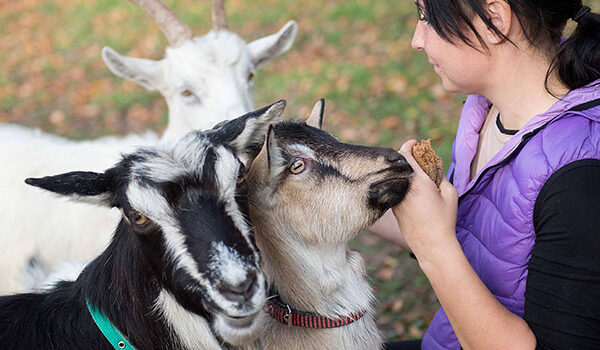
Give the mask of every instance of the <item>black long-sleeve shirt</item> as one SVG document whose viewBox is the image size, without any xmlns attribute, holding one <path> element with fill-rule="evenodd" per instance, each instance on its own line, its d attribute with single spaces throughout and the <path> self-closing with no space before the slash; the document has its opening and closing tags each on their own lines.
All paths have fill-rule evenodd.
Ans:
<svg viewBox="0 0 600 350">
<path fill-rule="evenodd" d="M 538 344 L 537 349 L 600 349 L 600 159 L 585 159 L 568 164 L 554 173 L 545 184 L 538 197 L 534 209 L 534 226 L 536 234 L 536 242 L 531 256 L 525 294 L 525 319 L 536 336 Z"/>
</svg>

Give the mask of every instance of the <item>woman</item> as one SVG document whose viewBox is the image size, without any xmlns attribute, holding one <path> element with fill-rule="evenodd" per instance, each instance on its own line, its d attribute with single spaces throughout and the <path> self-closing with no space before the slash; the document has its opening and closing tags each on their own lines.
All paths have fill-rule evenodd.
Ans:
<svg viewBox="0 0 600 350">
<path fill-rule="evenodd" d="M 458 128 L 448 178 L 437 189 L 415 162 L 411 150 L 415 140 L 405 143 L 400 151 L 416 170 L 406 199 L 371 228 L 373 232 L 412 251 L 435 291 L 442 307 L 433 319 L 421 344 L 392 344 L 387 348 L 467 349 L 600 349 L 600 15 L 592 12 L 578 0 L 418 0 L 419 17 L 412 43 L 413 48 L 424 51 L 446 90 L 468 94 Z M 570 18 L 578 25 L 570 37 L 561 40 L 566 23 Z"/>
</svg>

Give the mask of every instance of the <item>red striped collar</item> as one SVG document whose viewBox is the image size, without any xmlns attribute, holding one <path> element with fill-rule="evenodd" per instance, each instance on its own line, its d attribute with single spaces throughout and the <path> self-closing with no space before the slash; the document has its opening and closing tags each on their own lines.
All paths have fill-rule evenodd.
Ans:
<svg viewBox="0 0 600 350">
<path fill-rule="evenodd" d="M 333 318 L 312 313 L 295 310 L 291 308 L 286 304 L 282 302 L 278 296 L 276 296 L 267 300 L 265 306 L 265 310 L 272 318 L 281 323 L 290 326 L 294 326 L 308 328 L 314 328 L 321 329 L 343 327 L 356 321 L 365 315 L 366 311 L 358 311 L 346 316 L 340 316 Z"/>
</svg>

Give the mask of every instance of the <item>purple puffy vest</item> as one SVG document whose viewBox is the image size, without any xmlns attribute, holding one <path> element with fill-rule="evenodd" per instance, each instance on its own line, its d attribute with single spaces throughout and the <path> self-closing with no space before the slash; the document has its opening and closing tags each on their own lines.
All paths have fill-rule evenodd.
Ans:
<svg viewBox="0 0 600 350">
<path fill-rule="evenodd" d="M 457 227 L 457 237 L 468 260 L 477 274 L 492 293 L 508 310 L 523 317 L 528 263 L 535 240 L 533 221 L 533 210 L 536 199 L 544 184 L 553 173 L 569 163 L 586 158 L 600 159 L 600 106 L 596 100 L 600 99 L 600 79 L 588 86 L 572 91 L 543 114 L 536 115 L 511 139 L 504 146 L 474 178 L 470 181 L 470 166 L 477 149 L 479 132 L 492 104 L 482 96 L 469 96 L 465 102 L 452 152 L 452 162 L 447 175 L 458 191 L 459 197 Z M 436 314 L 422 342 L 422 349 L 460 349 L 460 345 L 454 333 L 444 310 L 440 309 Z"/>
</svg>

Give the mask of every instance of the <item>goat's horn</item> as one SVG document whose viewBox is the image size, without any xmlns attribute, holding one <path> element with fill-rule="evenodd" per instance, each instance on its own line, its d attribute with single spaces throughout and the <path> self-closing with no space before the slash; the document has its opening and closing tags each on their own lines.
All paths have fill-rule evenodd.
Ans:
<svg viewBox="0 0 600 350">
<path fill-rule="evenodd" d="M 184 41 L 193 38 L 193 31 L 172 11 L 159 0 L 129 0 L 131 1 L 139 6 L 155 21 L 165 36 L 171 46 L 176 47 L 180 46 Z"/>
<path fill-rule="evenodd" d="M 224 0 L 213 0 L 213 7 L 212 16 L 213 28 L 216 32 L 222 29 L 228 29 L 226 15 L 225 11 Z"/>
</svg>

